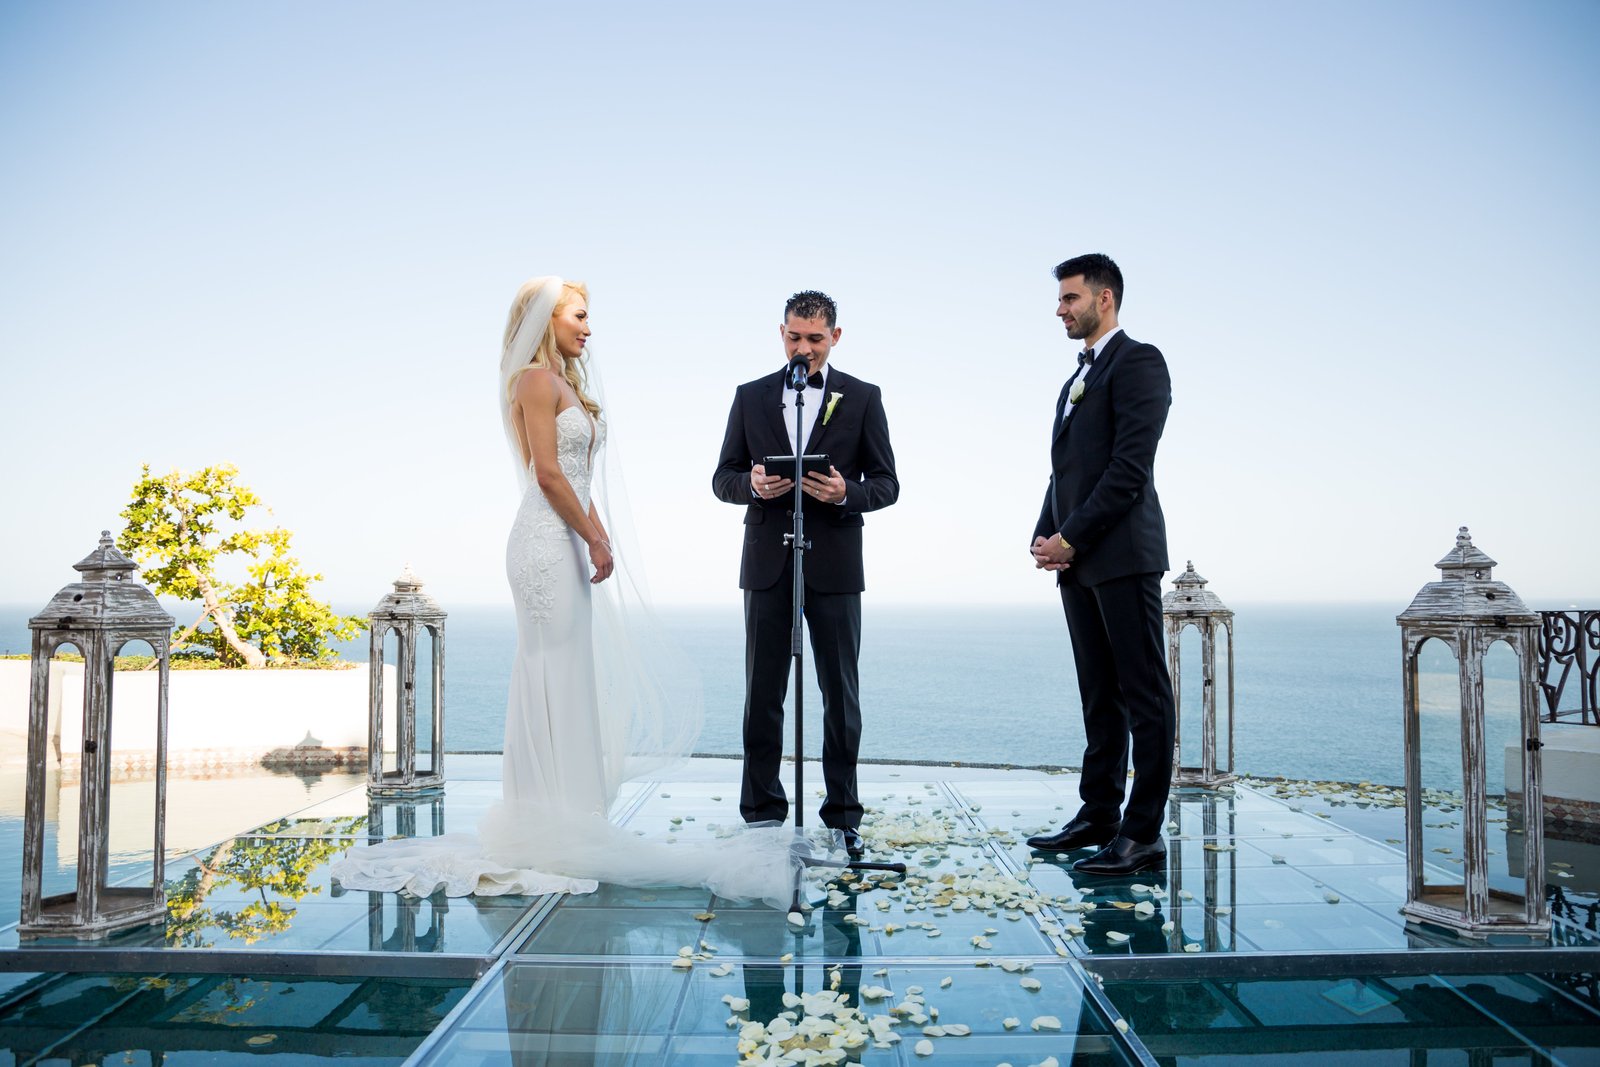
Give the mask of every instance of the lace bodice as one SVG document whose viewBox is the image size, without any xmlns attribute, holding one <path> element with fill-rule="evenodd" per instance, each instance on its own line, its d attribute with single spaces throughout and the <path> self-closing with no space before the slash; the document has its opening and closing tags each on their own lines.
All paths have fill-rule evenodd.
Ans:
<svg viewBox="0 0 1600 1067">
<path fill-rule="evenodd" d="M 557 568 L 573 549 L 567 525 L 540 489 L 531 462 L 529 483 L 511 533 L 508 563 L 514 591 L 534 620 L 548 619 L 553 602 Z M 593 457 L 603 442 L 604 432 L 579 405 L 562 410 L 555 419 L 557 463 L 585 511 L 590 506 L 592 491 Z"/>
<path fill-rule="evenodd" d="M 599 435 L 599 440 L 595 440 L 595 424 L 582 407 L 574 405 L 563 410 L 556 416 L 557 461 L 562 473 L 577 495 L 584 508 L 588 508 L 591 499 L 592 481 L 592 458 L 603 438 L 603 429 Z M 534 464 L 530 460 L 529 467 L 530 479 L 529 492 L 544 500 L 543 493 L 539 491 Z"/>
</svg>

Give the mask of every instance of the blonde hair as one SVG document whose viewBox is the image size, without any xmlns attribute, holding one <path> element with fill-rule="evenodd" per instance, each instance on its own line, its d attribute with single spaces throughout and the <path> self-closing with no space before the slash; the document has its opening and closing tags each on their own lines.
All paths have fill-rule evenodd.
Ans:
<svg viewBox="0 0 1600 1067">
<path fill-rule="evenodd" d="M 580 402 L 591 417 L 599 418 L 602 406 L 587 393 L 586 358 L 568 359 L 562 357 L 557 348 L 553 329 L 546 323 L 542 335 L 527 364 L 513 371 L 507 383 L 507 400 L 513 396 L 518 378 L 524 370 L 539 368 L 557 371 L 574 390 Z M 536 278 L 522 284 L 513 301 L 503 339 L 503 349 L 509 349 L 530 303 L 535 299 L 546 282 L 547 278 Z M 561 293 L 550 313 L 551 322 L 579 296 L 587 303 L 590 294 L 583 282 L 563 280 Z"/>
</svg>

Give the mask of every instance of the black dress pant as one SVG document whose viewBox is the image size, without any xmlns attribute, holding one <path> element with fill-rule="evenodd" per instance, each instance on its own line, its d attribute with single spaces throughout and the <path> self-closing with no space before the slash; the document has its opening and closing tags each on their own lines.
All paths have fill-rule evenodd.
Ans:
<svg viewBox="0 0 1600 1067">
<path fill-rule="evenodd" d="M 746 822 L 785 821 L 790 807 L 780 777 L 784 737 L 784 701 L 790 680 L 793 585 L 792 561 L 778 582 L 767 590 L 745 590 L 746 656 L 746 696 L 743 725 L 744 761 L 740 811 Z M 823 824 L 835 828 L 858 828 L 863 812 L 857 789 L 857 763 L 861 730 L 858 671 L 861 625 L 860 593 L 823 593 L 806 588 L 804 615 L 823 704 L 823 773 L 826 797 L 819 813 Z M 808 729 L 815 721 L 814 710 L 807 717 Z"/>
<path fill-rule="evenodd" d="M 1123 835 L 1141 844 L 1153 843 L 1161 836 L 1171 781 L 1176 712 L 1163 639 L 1160 573 L 1115 578 L 1090 587 L 1064 581 L 1059 588 L 1071 638 L 1082 703 L 1086 740 L 1080 789 L 1080 817 L 1102 824 L 1117 822 L 1123 802 L 1131 736 L 1134 779 L 1126 810 L 1120 813 Z"/>
</svg>

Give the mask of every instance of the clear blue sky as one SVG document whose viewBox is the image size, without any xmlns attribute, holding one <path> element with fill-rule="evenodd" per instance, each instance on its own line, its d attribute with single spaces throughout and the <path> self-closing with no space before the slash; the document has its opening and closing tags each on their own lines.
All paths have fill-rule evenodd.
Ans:
<svg viewBox="0 0 1600 1067">
<path fill-rule="evenodd" d="M 869 596 L 881 602 L 1037 602 L 1051 593 L 1025 552 L 1045 482 L 1050 409 L 1074 352 L 1054 316 L 1053 262 L 1084 250 L 1112 253 L 1127 274 L 1124 326 L 1168 355 L 1175 401 L 1157 466 L 1175 568 L 1192 558 L 1225 600 L 1409 599 L 1465 522 L 1525 598 L 1564 602 L 1600 597 L 1595 470 L 1600 373 L 1591 327 L 1600 249 L 1600 6 L 1590 2 L 1002 4 L 10 4 L 0 7 L 0 500 L 0 602 L 43 603 L 122 507 L 142 460 L 160 469 L 236 462 L 340 603 L 374 603 L 407 559 L 448 605 L 502 601 L 504 537 L 517 503 L 494 402 L 499 340 L 509 299 L 522 278 L 549 272 L 587 280 L 615 429 L 658 599 L 735 605 L 740 512 L 711 498 L 709 480 L 734 386 L 777 366 L 782 300 L 797 288 L 821 287 L 839 299 L 844 334 L 834 364 L 883 387 L 903 480 L 902 502 L 867 521 Z"/>
</svg>

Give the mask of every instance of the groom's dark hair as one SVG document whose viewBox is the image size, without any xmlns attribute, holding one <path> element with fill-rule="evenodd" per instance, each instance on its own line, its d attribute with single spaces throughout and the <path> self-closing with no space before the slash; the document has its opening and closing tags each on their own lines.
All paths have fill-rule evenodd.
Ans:
<svg viewBox="0 0 1600 1067">
<path fill-rule="evenodd" d="M 1059 282 L 1067 278 L 1081 275 L 1089 289 L 1094 292 L 1108 288 L 1112 291 L 1115 309 L 1120 310 L 1124 286 L 1122 273 L 1114 261 L 1108 256 L 1098 253 L 1075 256 L 1054 267 L 1054 277 Z"/>
<path fill-rule="evenodd" d="M 806 290 L 794 294 L 789 298 L 785 306 L 785 321 L 791 315 L 803 319 L 823 318 L 830 330 L 836 327 L 837 311 L 835 301 L 821 291 Z"/>
</svg>

